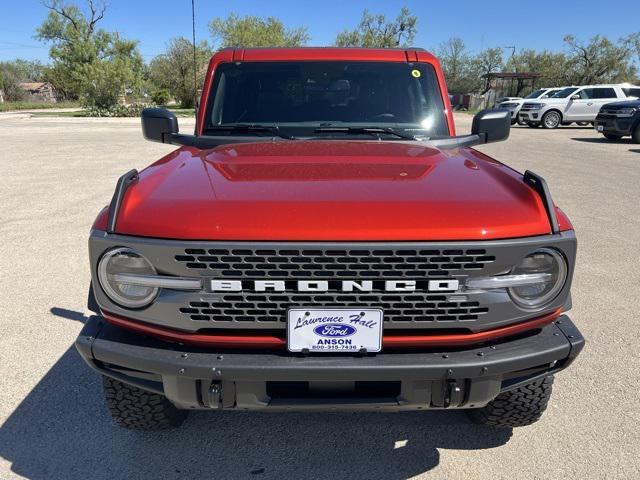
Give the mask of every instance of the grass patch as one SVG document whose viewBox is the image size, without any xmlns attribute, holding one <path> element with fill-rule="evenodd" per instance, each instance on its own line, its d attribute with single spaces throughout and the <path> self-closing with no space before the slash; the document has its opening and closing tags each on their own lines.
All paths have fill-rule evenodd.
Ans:
<svg viewBox="0 0 640 480">
<path fill-rule="evenodd" d="M 173 112 L 176 116 L 181 117 L 194 117 L 195 115 L 195 109 L 193 108 L 184 108 L 180 105 L 175 104 L 177 105 L 168 105 L 161 107 L 167 109 Z"/>
<path fill-rule="evenodd" d="M 113 109 L 104 109 L 104 111 L 97 109 L 84 109 L 73 112 L 49 112 L 45 111 L 32 113 L 34 117 L 87 117 L 104 118 L 108 117 L 113 118 L 138 117 L 141 115 L 135 110 L 143 107 L 133 105 L 129 107 L 117 107 Z M 174 113 L 176 117 L 185 118 L 194 118 L 196 113 L 194 108 L 183 108 L 179 105 L 170 105 L 162 108 L 166 108 L 170 110 Z"/>
<path fill-rule="evenodd" d="M 0 103 L 0 112 L 14 111 L 27 110 L 36 110 L 57 108 L 75 108 L 80 107 L 80 102 L 69 102 L 49 103 L 19 102 L 8 102 Z"/>
<path fill-rule="evenodd" d="M 172 112 L 178 117 L 194 117 L 195 115 L 195 110 L 193 109 L 183 109 L 179 108 L 177 109 L 172 109 Z"/>
<path fill-rule="evenodd" d="M 40 111 L 32 113 L 32 117 L 88 117 L 87 112 L 83 110 L 78 111 L 58 112 Z"/>
<path fill-rule="evenodd" d="M 468 110 L 454 110 L 454 113 L 464 113 L 470 115 L 474 115 L 483 110 L 481 109 L 470 109 Z"/>
</svg>

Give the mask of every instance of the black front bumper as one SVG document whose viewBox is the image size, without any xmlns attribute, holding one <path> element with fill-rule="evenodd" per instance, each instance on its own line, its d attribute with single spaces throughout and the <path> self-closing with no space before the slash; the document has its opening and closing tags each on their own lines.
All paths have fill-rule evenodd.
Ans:
<svg viewBox="0 0 640 480">
<path fill-rule="evenodd" d="M 164 342 L 108 325 L 100 316 L 91 316 L 76 341 L 76 347 L 89 366 L 103 374 L 147 390 L 163 394 L 180 408 L 210 409 L 225 408 L 278 410 L 303 409 L 385 409 L 394 410 L 438 408 L 466 408 L 483 406 L 501 392 L 540 377 L 554 373 L 568 366 L 583 348 L 584 338 L 567 316 L 562 316 L 554 323 L 527 335 L 472 348 L 423 352 L 391 352 L 359 356 L 330 355 L 300 356 L 284 352 L 249 352 L 215 351 Z"/>
<path fill-rule="evenodd" d="M 634 129 L 640 122 L 640 116 L 638 115 L 631 117 L 618 117 L 607 115 L 598 115 L 594 123 L 594 128 L 601 133 L 605 133 L 613 135 L 626 136 L 632 135 Z M 600 126 L 602 130 L 598 130 Z"/>
</svg>

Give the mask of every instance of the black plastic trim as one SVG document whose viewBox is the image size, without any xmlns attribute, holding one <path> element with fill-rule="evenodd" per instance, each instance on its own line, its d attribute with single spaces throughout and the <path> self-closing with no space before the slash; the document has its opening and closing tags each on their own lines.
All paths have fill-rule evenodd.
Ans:
<svg viewBox="0 0 640 480">
<path fill-rule="evenodd" d="M 567 316 L 561 316 L 557 322 L 543 328 L 534 334 L 471 348 L 447 349 L 445 356 L 442 351 L 394 353 L 390 352 L 364 356 L 336 355 L 299 356 L 280 352 L 265 353 L 233 352 L 171 344 L 106 324 L 101 317 L 92 316 L 75 343 L 82 357 L 95 369 L 95 361 L 134 371 L 147 372 L 162 376 L 182 376 L 195 379 L 213 379 L 213 371 L 219 371 L 218 381 L 319 381 L 368 380 L 382 381 L 403 379 L 432 380 L 451 378 L 460 379 L 497 375 L 502 376 L 557 362 L 559 366 L 566 366 L 576 357 L 584 345 L 584 339 Z M 102 325 L 97 332 L 96 325 Z"/>
<path fill-rule="evenodd" d="M 117 182 L 115 191 L 110 204 L 107 226 L 107 233 L 114 233 L 117 221 L 117 217 L 125 194 L 131 184 L 138 180 L 139 175 L 137 169 L 132 169 L 120 177 Z"/>
<path fill-rule="evenodd" d="M 91 316 L 74 344 L 82 357 L 91 368 L 102 374 L 155 393 L 161 393 L 180 408 L 225 408 L 269 410 L 411 410 L 427 408 L 472 408 L 484 405 L 500 393 L 526 381 L 555 373 L 567 367 L 583 348 L 584 340 L 567 316 L 562 316 L 554 323 L 526 335 L 469 348 L 449 349 L 442 351 L 395 351 L 365 356 L 337 355 L 300 356 L 277 352 L 221 351 L 168 343 L 107 324 L 100 316 Z M 400 394 L 393 399 L 385 396 L 357 399 L 348 396 L 281 399 L 268 396 L 268 382 L 315 382 L 335 383 L 400 381 Z"/>
<path fill-rule="evenodd" d="M 294 141 L 266 135 L 262 136 L 240 136 L 234 135 L 214 136 L 204 135 L 200 136 L 172 133 L 164 137 L 165 139 L 164 143 L 169 143 L 174 145 L 195 147 L 201 149 L 209 149 L 228 144 L 265 142 L 290 141 Z M 427 141 L 419 140 L 387 140 L 395 142 L 406 142 L 417 143 L 429 147 L 445 149 L 469 147 L 479 144 L 487 143 L 485 133 L 432 139 Z M 296 137 L 296 140 L 331 140 L 330 138 L 308 137 Z M 372 141 L 367 138 L 365 141 Z"/>
<path fill-rule="evenodd" d="M 87 301 L 87 309 L 92 312 L 97 314 L 101 313 L 100 312 L 99 306 L 96 300 L 93 288 L 93 285 L 91 281 L 90 283 Z"/>
<path fill-rule="evenodd" d="M 527 169 L 523 177 L 523 181 L 532 187 L 538 194 L 541 198 L 547 213 L 551 227 L 552 233 L 557 235 L 560 231 L 559 225 L 554 205 L 549 188 L 544 178 Z"/>
</svg>

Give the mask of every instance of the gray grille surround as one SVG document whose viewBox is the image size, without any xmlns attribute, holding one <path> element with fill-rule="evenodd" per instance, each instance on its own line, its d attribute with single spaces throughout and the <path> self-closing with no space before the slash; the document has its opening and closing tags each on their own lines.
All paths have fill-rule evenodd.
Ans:
<svg viewBox="0 0 640 480">
<path fill-rule="evenodd" d="M 372 280 L 375 284 L 389 280 L 458 279 L 462 286 L 467 278 L 504 274 L 525 256 L 539 248 L 557 248 L 568 261 L 569 273 L 567 283 L 548 309 L 563 307 L 568 302 L 577 242 L 572 231 L 551 235 L 503 240 L 455 242 L 274 242 L 186 241 L 127 236 L 93 230 L 89 244 L 94 293 L 99 306 L 105 311 L 140 321 L 188 332 L 219 330 L 240 331 L 279 330 L 285 333 L 287 309 L 303 307 L 382 308 L 385 330 L 404 330 L 427 331 L 435 329 L 481 331 L 537 317 L 540 313 L 521 310 L 513 304 L 506 290 L 442 292 L 390 292 L 377 289 L 371 292 L 341 292 L 332 288 L 327 292 L 299 292 L 288 286 L 298 280 Z M 133 248 L 151 261 L 159 274 L 198 278 L 229 280 L 286 280 L 286 292 L 256 292 L 246 289 L 241 292 L 228 292 L 161 290 L 155 302 L 144 309 L 132 310 L 120 307 L 107 297 L 97 282 L 96 267 L 101 256 L 110 249 L 124 246 Z M 205 268 L 187 264 L 201 263 Z"/>
</svg>

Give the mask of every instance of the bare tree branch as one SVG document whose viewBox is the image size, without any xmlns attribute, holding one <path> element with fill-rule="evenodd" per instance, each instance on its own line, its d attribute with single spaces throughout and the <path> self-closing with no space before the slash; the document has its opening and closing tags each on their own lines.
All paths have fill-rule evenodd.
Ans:
<svg viewBox="0 0 640 480">
<path fill-rule="evenodd" d="M 73 26 L 76 30 L 79 30 L 78 25 L 76 21 L 73 17 L 68 11 L 67 7 L 54 0 L 49 1 L 43 1 L 43 5 L 48 9 L 52 11 L 70 21 Z"/>
<path fill-rule="evenodd" d="M 106 4 L 102 3 L 98 6 L 94 4 L 93 0 L 88 1 L 91 13 L 91 17 L 89 23 L 89 31 L 92 33 L 94 30 L 96 23 L 101 20 L 104 16 L 106 9 Z"/>
</svg>

